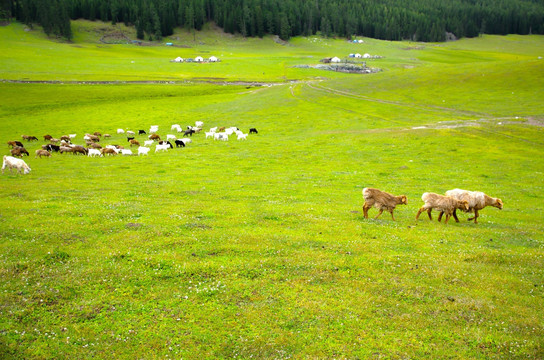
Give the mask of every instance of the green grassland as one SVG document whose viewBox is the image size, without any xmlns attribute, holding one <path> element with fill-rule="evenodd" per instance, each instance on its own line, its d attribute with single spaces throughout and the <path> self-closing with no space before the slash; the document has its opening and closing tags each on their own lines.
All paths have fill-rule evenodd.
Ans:
<svg viewBox="0 0 544 360">
<path fill-rule="evenodd" d="M 21 139 L 21 134 L 36 135 L 41 141 L 27 144 L 30 175 L 0 175 L 0 358 L 21 359 L 110 358 L 123 359 L 271 358 L 276 359 L 538 359 L 544 357 L 544 234 L 543 227 L 544 120 L 544 36 L 489 36 L 441 44 L 375 41 L 355 45 L 341 39 L 297 38 L 282 46 L 269 37 L 250 39 L 224 34 L 211 26 L 196 35 L 180 29 L 170 40 L 180 47 L 103 44 L 98 40 L 107 31 L 122 31 L 133 39 L 132 29 L 77 20 L 73 25 L 74 43 L 58 42 L 17 23 L 0 28 L 0 143 Z M 164 138 L 172 124 L 190 125 L 199 120 L 210 126 L 256 127 L 260 132 L 244 141 L 215 141 L 197 133 L 188 147 L 145 156 L 93 158 L 54 154 L 51 158 L 36 159 L 33 153 L 44 143 L 42 136 L 77 133 L 76 143 L 82 143 L 84 133 L 98 131 L 113 135 L 102 144 L 127 144 L 115 129 L 146 130 L 155 124 Z M 477 225 L 459 213 L 460 222 L 439 223 L 422 216 L 415 222 L 422 192 L 442 193 L 455 187 L 483 191 L 504 201 L 504 209 L 485 208 Z M 355 52 L 384 56 L 366 63 L 384 71 L 366 76 L 292 67 Z M 408 196 L 408 204 L 397 206 L 394 222 L 388 213 L 377 219 L 363 219 L 361 189 L 368 186 Z M 210 54 L 222 58 L 219 64 L 173 64 L 170 59 Z M 253 82 L 265 82 L 275 86 L 248 86 Z M 28 83 L 24 80 L 58 83 Z"/>
</svg>

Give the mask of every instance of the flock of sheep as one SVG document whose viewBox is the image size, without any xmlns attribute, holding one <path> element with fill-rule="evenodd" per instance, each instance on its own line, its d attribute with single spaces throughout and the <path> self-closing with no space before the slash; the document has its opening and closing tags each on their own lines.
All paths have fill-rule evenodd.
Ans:
<svg viewBox="0 0 544 360">
<path fill-rule="evenodd" d="M 440 212 L 438 219 L 439 223 L 443 215 L 446 214 L 445 222 L 446 224 L 452 215 L 458 223 L 459 221 L 455 211 L 458 209 L 467 212 L 474 212 L 474 217 L 468 219 L 469 221 L 474 220 L 475 224 L 479 215 L 479 211 L 488 206 L 492 206 L 502 210 L 503 204 L 501 199 L 490 197 L 482 192 L 456 189 L 446 191 L 445 195 L 425 192 L 422 196 L 424 204 L 418 211 L 416 215 L 416 222 L 422 212 L 426 211 L 431 221 L 432 219 L 431 212 L 433 209 Z M 380 190 L 372 188 L 364 188 L 362 192 L 365 202 L 363 206 L 364 217 L 368 219 L 368 210 L 372 207 L 378 208 L 379 212 L 376 218 L 378 218 L 385 209 L 390 212 L 393 220 L 395 220 L 393 211 L 398 204 L 407 204 L 407 197 L 404 195 L 396 196 Z"/>
<path fill-rule="evenodd" d="M 488 206 L 492 206 L 502 210 L 503 204 L 501 199 L 491 197 L 481 192 L 455 189 L 447 191 L 444 195 L 426 192 L 422 195 L 423 205 L 416 214 L 416 222 L 421 213 L 426 211 L 432 221 L 431 210 L 436 210 L 440 212 L 438 219 L 439 223 L 443 215 L 446 214 L 445 223 L 453 216 L 458 223 L 457 209 L 467 212 L 474 212 L 474 217 L 467 219 L 476 223 L 479 216 L 479 211 Z M 49 144 L 43 145 L 41 149 L 36 150 L 36 157 L 51 156 L 51 152 L 70 153 L 76 154 L 80 153 L 91 157 L 109 155 L 134 155 L 131 150 L 118 145 L 109 145 L 102 147 L 99 142 L 102 135 L 97 132 L 93 134 L 86 134 L 84 138 L 87 147 L 72 144 L 71 139 L 75 138 L 76 134 L 64 135 L 59 140 L 45 134 L 44 139 L 49 140 Z M 155 152 L 166 151 L 174 146 L 169 140 L 175 141 L 176 147 L 184 147 L 193 140 L 187 137 L 179 139 L 174 135 L 168 133 L 166 140 L 162 140 L 158 134 L 158 126 L 152 125 L 149 131 L 149 140 L 145 140 L 143 147 L 135 137 L 135 132 L 117 128 L 117 134 L 126 134 L 131 147 L 138 146 L 138 155 L 147 155 L 150 150 L 150 146 L 156 143 Z M 374 188 L 364 188 L 362 192 L 365 201 L 363 207 L 364 218 L 368 218 L 368 211 L 372 206 L 379 210 L 377 218 L 386 210 L 391 213 L 392 219 L 395 220 L 393 212 L 397 204 L 408 204 L 406 195 L 396 196 Z M 24 160 L 17 158 L 29 154 L 20 141 L 9 141 L 7 145 L 12 146 L 11 152 L 12 156 L 3 156 L 2 175 L 7 167 L 11 172 L 14 168 L 18 173 L 28 174 L 31 170 Z M 214 127 L 205 133 L 207 138 L 212 138 L 216 140 L 228 141 L 229 136 L 235 134 L 239 140 L 247 139 L 248 134 L 244 134 L 236 127 Z M 181 126 L 177 124 L 171 125 L 171 131 L 176 131 L 186 136 L 191 136 L 202 131 L 203 122 L 197 121 L 194 126 L 187 126 L 187 130 L 182 130 Z M 23 139 L 29 141 L 38 141 L 34 136 L 22 135 Z M 148 135 L 144 130 L 139 130 L 137 135 Z M 249 133 L 258 133 L 255 128 L 251 128 Z M 103 138 L 110 138 L 109 134 L 104 134 Z"/>
</svg>

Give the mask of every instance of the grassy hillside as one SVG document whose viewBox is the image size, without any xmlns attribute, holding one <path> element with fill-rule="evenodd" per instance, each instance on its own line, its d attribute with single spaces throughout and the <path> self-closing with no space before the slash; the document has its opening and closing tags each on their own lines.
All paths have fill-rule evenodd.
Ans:
<svg viewBox="0 0 544 360">
<path fill-rule="evenodd" d="M 74 44 L 58 43 L 16 24 L 0 28 L 2 62 L 0 78 L 7 80 L 56 80 L 65 84 L 0 82 L 0 141 L 21 140 L 21 134 L 36 135 L 41 141 L 27 144 L 30 175 L 3 174 L 0 181 L 0 357 L 19 359 L 88 358 L 275 358 L 389 358 L 515 359 L 543 357 L 544 242 L 542 216 L 544 60 L 539 59 L 544 37 L 528 36 L 484 37 L 439 45 L 387 42 L 368 39 L 357 47 L 342 40 L 298 38 L 283 46 L 270 39 L 248 39 L 226 36 L 211 29 L 195 35 L 180 32 L 173 41 L 180 47 L 99 44 L 103 23 L 76 22 Z M 78 145 L 87 131 L 113 134 L 101 144 L 127 144 L 125 135 L 116 135 L 117 128 L 136 130 L 159 124 L 159 134 L 164 138 L 173 124 L 190 125 L 203 120 L 205 129 L 215 126 L 237 126 L 246 133 L 251 126 L 260 130 L 245 141 L 215 141 L 197 133 L 188 146 L 146 156 L 93 158 L 54 154 L 48 159 L 35 159 L 32 153 L 44 143 L 42 136 L 75 133 Z M 468 214 L 459 214 L 460 223 L 430 221 L 425 215 L 414 221 L 424 191 L 440 193 L 456 187 L 482 191 L 503 200 L 505 209 L 485 208 L 477 224 L 467 221 Z M 364 76 L 290 67 L 355 52 L 386 56 L 367 63 L 384 71 Z M 361 189 L 373 186 L 408 198 L 408 204 L 397 206 L 394 222 L 388 213 L 377 219 L 363 219 Z M 219 54 L 221 64 L 172 64 L 168 60 L 178 55 Z M 192 82 L 201 78 L 270 82 L 281 85 L 262 87 Z M 128 80 L 177 81 L 169 84 L 125 84 Z M 116 84 L 66 83 L 115 80 Z"/>
</svg>

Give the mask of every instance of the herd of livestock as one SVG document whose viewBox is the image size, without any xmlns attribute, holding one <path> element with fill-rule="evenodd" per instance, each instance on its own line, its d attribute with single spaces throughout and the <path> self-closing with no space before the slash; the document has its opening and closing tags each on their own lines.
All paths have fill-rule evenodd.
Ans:
<svg viewBox="0 0 544 360">
<path fill-rule="evenodd" d="M 424 204 L 418 211 L 416 217 L 417 221 L 421 213 L 427 212 L 429 219 L 432 220 L 431 210 L 439 211 L 438 222 L 445 213 L 445 222 L 446 224 L 452 215 L 457 222 L 459 221 L 455 210 L 474 213 L 474 217 L 467 219 L 476 223 L 479 216 L 479 211 L 488 206 L 492 206 L 500 209 L 504 207 L 501 199 L 491 197 L 481 192 L 455 189 L 448 191 L 443 195 L 432 193 L 423 193 L 422 198 Z M 130 150 L 121 145 L 100 145 L 100 140 L 110 138 L 109 134 L 96 133 L 84 135 L 85 146 L 72 144 L 72 140 L 78 135 L 74 134 L 64 135 L 57 139 L 49 135 L 44 135 L 44 140 L 49 141 L 49 143 L 36 150 L 36 157 L 50 157 L 53 152 L 79 154 L 92 156 L 136 155 Z M 117 128 L 117 135 L 126 134 L 129 147 L 137 146 L 137 155 L 146 155 L 150 152 L 151 146 L 155 144 L 155 152 L 166 151 L 174 147 L 171 141 L 173 141 L 176 147 L 183 147 L 192 142 L 191 136 L 202 131 L 203 122 L 197 121 L 194 126 L 188 126 L 184 131 L 178 123 L 171 126 L 171 131 L 184 134 L 182 138 L 169 133 L 164 140 L 157 134 L 158 126 L 154 125 L 150 127 L 149 134 L 144 130 L 138 130 L 138 136 L 146 135 L 149 140 L 144 140 L 142 145 L 136 137 L 136 132 Z M 393 210 L 400 204 L 407 204 L 407 199 L 405 195 L 396 196 L 374 188 L 364 188 L 362 192 L 364 200 L 363 211 L 364 217 L 368 219 L 368 211 L 372 206 L 379 210 L 376 219 L 386 210 L 390 213 L 394 221 Z M 23 155 L 30 156 L 28 152 L 20 141 L 9 141 L 8 144 L 11 148 L 11 156 L 3 156 L 2 175 L 6 168 L 21 173 L 27 174 L 32 170 L 22 159 Z M 258 130 L 252 127 L 246 135 L 236 127 L 215 127 L 204 133 L 206 138 L 211 138 L 215 140 L 228 141 L 229 136 L 236 135 L 238 140 L 246 140 L 248 135 L 252 133 L 257 134 Z M 29 141 L 39 141 L 35 136 L 22 135 L 23 140 Z"/>
</svg>

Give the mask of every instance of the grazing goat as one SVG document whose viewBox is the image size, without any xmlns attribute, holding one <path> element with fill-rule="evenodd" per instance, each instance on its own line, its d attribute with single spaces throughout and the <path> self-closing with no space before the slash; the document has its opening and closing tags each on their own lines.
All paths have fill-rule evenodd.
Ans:
<svg viewBox="0 0 544 360">
<path fill-rule="evenodd" d="M 44 135 L 43 137 L 45 142 L 46 141 L 51 140 L 53 137 L 50 135 Z"/>
<path fill-rule="evenodd" d="M 132 136 L 136 135 L 135 134 L 135 132 L 133 131 L 126 131 L 126 134 Z"/>
<path fill-rule="evenodd" d="M 117 129 L 117 134 L 124 134 L 125 133 L 124 129 L 119 129 L 121 128 Z"/>
<path fill-rule="evenodd" d="M 103 135 L 99 132 L 94 132 L 94 135 L 100 137 Z"/>
<path fill-rule="evenodd" d="M 70 137 L 68 135 L 64 135 L 60 137 L 60 140 L 63 141 L 70 142 Z"/>
<path fill-rule="evenodd" d="M 67 153 L 73 153 L 73 149 L 72 147 L 64 146 L 60 146 L 60 151 L 59 149 L 60 154 Z"/>
<path fill-rule="evenodd" d="M 175 140 L 176 147 L 184 147 L 186 146 L 184 141 L 180 140 L 182 139 L 179 139 Z"/>
<path fill-rule="evenodd" d="M 151 133 L 155 133 L 158 132 L 159 126 L 157 125 L 151 125 L 149 132 Z"/>
<path fill-rule="evenodd" d="M 191 129 L 187 130 L 185 130 L 183 134 L 183 136 L 189 136 L 187 135 L 192 136 L 195 132 L 195 130 Z"/>
<path fill-rule="evenodd" d="M 475 223 L 478 223 L 477 219 L 479 216 L 479 210 L 481 210 L 487 206 L 492 206 L 502 210 L 503 206 L 502 200 L 498 198 L 493 198 L 489 196 L 482 192 L 475 191 L 471 191 L 459 189 L 455 189 L 446 191 L 446 195 L 454 198 L 460 200 L 464 200 L 468 201 L 469 208 L 468 208 L 467 212 L 473 212 L 475 216 L 468 219 L 469 221 L 474 220 Z M 452 214 L 456 221 L 459 222 L 455 209 Z M 440 213 L 439 220 L 440 220 L 443 214 L 444 213 Z"/>
<path fill-rule="evenodd" d="M 247 138 L 248 134 L 238 133 L 237 138 L 239 140 L 247 140 Z"/>
<path fill-rule="evenodd" d="M 423 211 L 427 211 L 430 220 L 432 220 L 431 213 L 432 209 L 445 213 L 446 215 L 445 223 L 447 224 L 448 220 L 456 209 L 460 209 L 464 211 L 468 211 L 469 206 L 468 201 L 464 200 L 458 200 L 452 197 L 446 196 L 441 195 L 433 193 L 425 193 L 422 195 L 422 199 L 425 203 L 418 211 L 416 217 L 416 221 L 418 220 L 419 216 Z"/>
<path fill-rule="evenodd" d="M 157 144 L 155 149 L 155 153 L 159 151 L 167 151 L 170 147 L 170 145 L 168 144 Z"/>
<path fill-rule="evenodd" d="M 216 132 L 209 131 L 211 132 L 205 132 L 206 139 L 210 137 L 214 138 L 213 137 L 215 133 Z"/>
<path fill-rule="evenodd" d="M 200 128 L 202 128 L 204 124 L 204 122 L 200 121 L 196 121 L 195 123 L 195 127 Z"/>
<path fill-rule="evenodd" d="M 254 134 L 258 134 L 258 132 L 256 128 L 250 128 L 249 130 L 249 134 L 256 133 Z"/>
<path fill-rule="evenodd" d="M 24 147 L 23 143 L 22 143 L 19 141 L 8 141 L 7 144 L 13 148 L 16 147 Z"/>
<path fill-rule="evenodd" d="M 173 124 L 171 127 L 172 132 L 173 130 L 177 130 L 175 131 L 179 132 L 183 131 L 181 130 L 181 126 L 178 124 Z"/>
<path fill-rule="evenodd" d="M 96 149 L 100 149 L 103 147 L 99 144 L 95 143 L 90 143 L 89 146 L 89 148 Z"/>
<path fill-rule="evenodd" d="M 166 144 L 170 146 L 169 147 L 173 149 L 173 144 L 172 146 L 171 142 L 162 140 L 163 141 L 159 141 L 159 144 L 164 145 Z"/>
<path fill-rule="evenodd" d="M 103 134 L 103 137 L 106 138 L 110 138 L 111 136 L 112 135 L 105 133 L 107 134 Z"/>
<path fill-rule="evenodd" d="M 151 134 L 148 138 L 151 140 L 159 140 L 159 141 L 161 140 L 159 135 L 155 134 Z"/>
<path fill-rule="evenodd" d="M 11 171 L 9 172 L 12 173 L 12 169 L 16 169 L 16 172 L 20 174 L 22 171 L 24 174 L 28 174 L 31 170 L 29 166 L 23 161 L 25 160 L 15 158 L 10 156 L 5 156 L 4 154 L 3 161 L 2 170 L 2 174 L 4 174 L 4 169 L 7 168 Z"/>
<path fill-rule="evenodd" d="M 140 144 L 137 140 L 133 139 L 129 141 L 130 143 L 131 148 L 134 144 L 135 145 L 140 146 Z"/>
<path fill-rule="evenodd" d="M 29 156 L 29 154 L 27 150 L 23 147 L 19 146 L 17 146 L 10 150 L 12 156 L 22 157 L 24 153 L 25 154 L 28 156 Z"/>
<path fill-rule="evenodd" d="M 386 192 L 373 188 L 364 188 L 362 191 L 363 197 L 365 201 L 363 205 L 363 209 L 364 217 L 368 219 L 368 210 L 373 206 L 379 210 L 378 214 L 375 218 L 377 219 L 382 213 L 385 210 L 389 211 L 392 217 L 393 221 L 395 221 L 393 211 L 398 204 L 407 204 L 407 198 L 405 195 L 395 196 Z"/>
<path fill-rule="evenodd" d="M 58 145 L 52 144 L 48 144 L 46 145 L 42 145 L 42 149 L 47 150 L 51 152 L 59 152 L 60 148 L 60 146 Z"/>
<path fill-rule="evenodd" d="M 102 154 L 100 150 L 91 148 L 92 149 L 88 149 L 88 157 L 93 157 L 95 156 L 102 157 Z"/>
<path fill-rule="evenodd" d="M 133 155 L 132 151 L 129 149 L 122 149 L 121 152 L 121 154 L 126 156 L 129 155 Z"/>
<path fill-rule="evenodd" d="M 38 138 L 34 136 L 22 135 L 22 138 L 27 141 L 38 141 Z"/>
<path fill-rule="evenodd" d="M 167 134 L 167 141 L 170 140 L 176 140 L 176 136 L 171 134 Z"/>
<path fill-rule="evenodd" d="M 214 140 L 219 140 L 228 141 L 228 135 L 225 133 L 215 133 L 214 136 Z"/>
<path fill-rule="evenodd" d="M 142 135 L 146 134 L 146 131 L 144 130 L 138 130 L 138 135 Z"/>
<path fill-rule="evenodd" d="M 142 146 L 138 148 L 138 155 L 148 155 L 148 154 L 150 150 L 150 148 L 146 147 L 142 147 Z"/>
<path fill-rule="evenodd" d="M 87 155 L 88 151 L 87 149 L 80 145 L 76 145 L 72 147 L 73 151 L 72 150 L 73 154 L 78 154 L 80 153 L 84 155 Z"/>
<path fill-rule="evenodd" d="M 145 140 L 144 142 L 144 146 L 149 146 L 153 144 L 155 142 L 152 140 Z"/>
<path fill-rule="evenodd" d="M 78 135 L 76 134 L 69 134 L 70 139 L 72 139 L 76 137 Z"/>
<path fill-rule="evenodd" d="M 101 149 L 101 153 L 105 156 L 106 155 L 112 155 L 114 156 L 118 154 L 118 151 L 115 150 L 111 148 L 106 148 L 108 147 Z"/>
<path fill-rule="evenodd" d="M 41 149 L 39 149 L 35 151 L 35 155 L 36 154 L 35 158 L 39 157 L 41 158 L 42 156 L 51 157 L 51 153 L 49 151 Z"/>
</svg>

